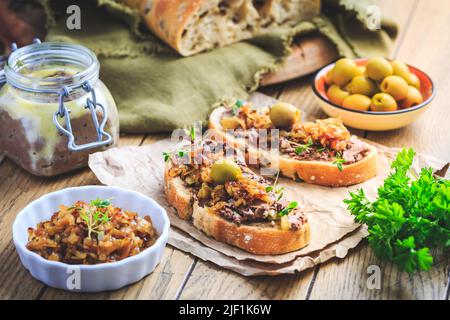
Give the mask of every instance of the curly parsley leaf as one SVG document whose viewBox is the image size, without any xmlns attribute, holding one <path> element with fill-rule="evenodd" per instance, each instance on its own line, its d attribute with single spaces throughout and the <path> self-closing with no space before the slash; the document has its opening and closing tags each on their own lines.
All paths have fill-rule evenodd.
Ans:
<svg viewBox="0 0 450 320">
<path fill-rule="evenodd" d="M 450 180 L 434 178 L 432 168 L 422 168 L 418 175 L 411 171 L 413 161 L 415 153 L 413 149 L 403 149 L 397 156 L 391 166 L 393 170 L 378 189 L 378 197 L 373 201 L 368 200 L 362 188 L 355 192 L 350 192 L 350 198 L 344 200 L 350 212 L 355 216 L 355 220 L 368 226 L 369 234 L 368 238 L 370 246 L 378 257 L 395 263 L 400 269 L 410 273 L 419 270 L 429 270 L 434 262 L 429 250 L 433 248 L 450 248 Z"/>
</svg>

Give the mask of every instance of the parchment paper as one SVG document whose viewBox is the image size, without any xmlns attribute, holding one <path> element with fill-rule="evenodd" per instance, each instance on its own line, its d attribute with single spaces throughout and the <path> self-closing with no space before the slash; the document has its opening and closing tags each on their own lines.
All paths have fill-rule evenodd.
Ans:
<svg viewBox="0 0 450 320">
<path fill-rule="evenodd" d="M 164 194 L 163 183 L 164 163 L 162 153 L 172 149 L 177 145 L 168 138 L 146 146 L 129 146 L 111 149 L 90 155 L 89 166 L 100 181 L 105 184 L 136 190 L 150 196 L 167 210 L 172 226 L 169 242 L 172 246 L 223 267 L 247 276 L 254 275 L 272 275 L 290 273 L 307 269 L 335 257 L 344 258 L 347 254 L 349 249 L 354 248 L 367 234 L 365 228 L 355 223 L 352 216 L 347 212 L 343 199 L 348 197 L 348 192 L 363 187 L 368 197 L 375 197 L 377 188 L 388 175 L 391 161 L 395 158 L 398 148 L 390 148 L 367 141 L 377 146 L 379 153 L 379 174 L 375 178 L 355 186 L 340 188 L 328 188 L 280 178 L 279 185 L 284 187 L 286 196 L 290 199 L 299 201 L 311 223 L 311 243 L 301 250 L 276 256 L 263 256 L 251 254 L 240 249 L 214 240 L 196 228 L 189 222 L 178 218 L 174 210 L 167 202 Z M 413 169 L 418 172 L 420 167 L 429 166 L 441 168 L 444 162 L 429 156 L 418 154 Z M 273 103 L 273 99 L 261 94 L 253 94 L 252 101 L 260 105 Z"/>
</svg>

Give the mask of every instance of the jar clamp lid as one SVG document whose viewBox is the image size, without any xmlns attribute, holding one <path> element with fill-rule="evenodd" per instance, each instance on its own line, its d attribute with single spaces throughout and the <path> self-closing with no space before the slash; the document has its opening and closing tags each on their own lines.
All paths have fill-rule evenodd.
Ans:
<svg viewBox="0 0 450 320">
<path fill-rule="evenodd" d="M 58 109 L 53 116 L 53 121 L 56 127 L 60 132 L 68 137 L 68 149 L 71 151 L 81 151 L 89 149 L 96 148 L 110 144 L 113 139 L 111 135 L 105 131 L 105 126 L 108 118 L 107 109 L 101 104 L 97 102 L 95 91 L 92 84 L 98 79 L 99 69 L 99 63 L 93 52 L 82 46 L 65 43 L 41 43 L 40 39 L 35 39 L 32 44 L 18 49 L 16 44 L 12 44 L 10 57 L 6 57 L 6 63 L 3 70 L 0 63 L 0 85 L 7 83 L 16 88 L 34 93 L 53 94 L 57 95 L 59 105 Z M 35 60 L 50 60 L 49 56 L 54 52 L 58 52 L 60 59 L 64 61 L 75 62 L 80 65 L 83 65 L 86 69 L 77 74 L 72 81 L 67 81 L 68 77 L 65 78 L 65 81 L 49 80 L 41 87 L 37 88 L 31 80 L 17 70 L 17 61 L 21 60 L 21 64 L 28 63 Z M 70 94 L 74 90 L 82 90 L 91 95 L 91 98 L 87 98 L 85 108 L 89 109 L 96 132 L 97 136 L 97 140 L 80 145 L 75 144 L 76 139 L 73 133 L 70 116 L 70 110 L 65 106 L 64 101 Z M 102 112 L 102 119 L 100 122 L 97 116 L 97 108 Z M 57 118 L 65 119 L 65 126 L 63 126 Z"/>
</svg>

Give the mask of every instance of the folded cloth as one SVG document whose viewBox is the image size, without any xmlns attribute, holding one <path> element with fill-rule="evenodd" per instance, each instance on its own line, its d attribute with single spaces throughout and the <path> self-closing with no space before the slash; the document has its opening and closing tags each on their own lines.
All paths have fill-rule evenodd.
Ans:
<svg viewBox="0 0 450 320">
<path fill-rule="evenodd" d="M 146 133 L 169 132 L 177 128 L 188 126 L 199 120 L 206 121 L 210 112 L 219 101 L 234 98 L 245 99 L 249 93 L 257 88 L 260 77 L 263 73 L 276 70 L 290 52 L 289 47 L 295 37 L 318 32 L 329 38 L 335 45 L 341 55 L 351 57 L 380 55 L 387 56 L 392 43 L 396 36 L 397 30 L 395 23 L 382 19 L 380 30 L 370 31 L 366 26 L 370 17 L 367 8 L 369 0 L 322 0 L 323 14 L 309 21 L 302 22 L 292 28 L 286 29 L 278 28 L 249 40 L 189 57 L 181 57 L 139 25 L 139 13 L 112 0 L 81 1 L 77 3 L 81 8 L 81 30 L 69 30 L 66 26 L 67 13 L 65 9 L 71 3 L 61 0 L 41 0 L 48 12 L 48 30 L 47 41 L 63 41 L 81 44 L 90 48 L 97 54 L 101 63 L 101 78 L 110 90 L 116 101 L 119 111 L 121 132 Z"/>
</svg>

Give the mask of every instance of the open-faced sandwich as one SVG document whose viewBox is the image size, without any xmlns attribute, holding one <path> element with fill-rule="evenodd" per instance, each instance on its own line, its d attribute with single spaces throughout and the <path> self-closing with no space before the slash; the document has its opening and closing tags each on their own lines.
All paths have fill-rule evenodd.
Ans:
<svg viewBox="0 0 450 320">
<path fill-rule="evenodd" d="M 186 220 L 192 220 L 194 226 L 219 241 L 230 244 L 252 253 L 261 255 L 272 254 L 280 254 L 300 249 L 310 243 L 310 225 L 297 202 L 286 199 L 281 189 L 264 178 L 256 174 L 247 167 L 243 156 L 235 149 L 230 148 L 227 144 L 210 140 L 204 140 L 185 147 L 181 150 L 165 155 L 166 164 L 165 175 L 165 190 L 168 201 L 177 211 L 179 217 Z"/>
<path fill-rule="evenodd" d="M 375 176 L 377 172 L 377 153 L 376 148 L 360 140 L 349 132 L 339 119 L 332 118 L 310 122 L 302 122 L 299 110 L 290 104 L 279 102 L 270 107 L 260 108 L 253 108 L 251 104 L 238 101 L 234 106 L 223 106 L 215 109 L 210 116 L 209 127 L 223 139 L 235 147 L 245 150 L 247 159 L 251 156 L 255 159 L 265 160 L 266 164 L 278 163 L 281 174 L 292 179 L 299 178 L 305 182 L 327 186 L 347 186 L 363 182 Z M 268 140 L 273 139 L 269 129 L 279 129 L 278 135 L 279 141 L 278 145 L 279 153 L 273 153 L 248 143 L 249 139 L 257 142 L 260 128 L 268 133 Z"/>
</svg>

